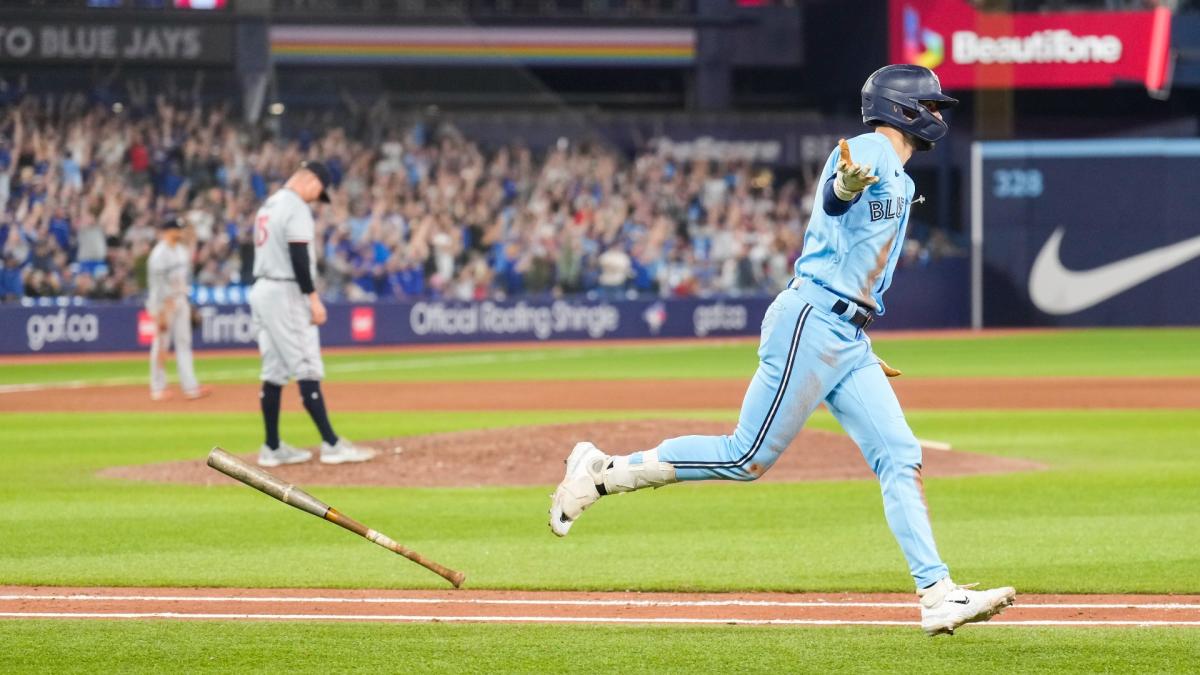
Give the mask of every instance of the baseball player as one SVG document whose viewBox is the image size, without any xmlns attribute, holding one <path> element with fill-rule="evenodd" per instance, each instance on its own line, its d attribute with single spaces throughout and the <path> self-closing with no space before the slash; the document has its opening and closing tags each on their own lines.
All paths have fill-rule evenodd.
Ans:
<svg viewBox="0 0 1200 675">
<path fill-rule="evenodd" d="M 326 310 L 314 286 L 316 271 L 314 247 L 315 225 L 309 203 L 318 200 L 328 202 L 329 171 L 321 162 L 303 162 L 281 189 L 270 196 L 255 216 L 254 229 L 255 254 L 253 270 L 255 282 L 249 296 L 253 319 L 258 329 L 257 338 L 262 359 L 260 400 L 265 429 L 265 441 L 259 452 L 258 465 L 268 467 L 305 462 L 311 458 L 311 452 L 294 448 L 280 441 L 278 427 L 282 387 L 292 378 L 297 379 L 303 404 L 321 434 L 320 462 L 328 464 L 366 461 L 375 456 L 373 452 L 357 448 L 335 433 L 329 421 L 320 385 L 324 372 L 320 349 L 318 327 L 326 322 Z"/>
<path fill-rule="evenodd" d="M 174 345 L 179 382 L 185 398 L 192 400 L 204 397 L 210 393 L 209 388 L 200 386 L 195 375 L 193 362 L 191 313 L 188 299 L 193 255 L 192 243 L 184 239 L 182 226 L 179 220 L 173 218 L 163 222 L 160 239 L 150 253 L 147 264 L 148 291 L 145 309 L 154 318 L 156 330 L 150 353 L 150 398 L 155 401 L 167 400 L 170 396 L 167 386 L 166 363 L 167 355 Z"/>
<path fill-rule="evenodd" d="M 880 481 L 886 519 L 905 556 L 919 596 L 923 629 L 930 635 L 949 633 L 964 623 L 987 620 L 1012 603 L 1016 592 L 1009 587 L 977 591 L 954 583 L 936 548 L 923 494 L 921 449 L 884 374 L 899 375 L 875 356 L 865 330 L 884 310 L 884 297 L 901 250 L 915 186 L 903 168 L 915 151 L 928 150 L 949 131 L 940 111 L 958 103 L 943 93 L 935 73 L 915 65 L 890 65 L 871 74 L 861 91 L 863 120 L 873 131 L 839 143 L 825 164 L 794 279 L 766 311 L 762 324 L 758 367 L 745 396 L 736 430 L 729 436 L 687 436 L 664 441 L 654 449 L 623 456 L 608 456 L 587 441 L 576 445 L 566 461 L 566 473 L 551 499 L 550 527 L 557 536 L 565 536 L 576 519 L 601 496 L 684 481 L 712 479 L 754 480 L 769 469 L 822 401 L 856 443 Z"/>
</svg>

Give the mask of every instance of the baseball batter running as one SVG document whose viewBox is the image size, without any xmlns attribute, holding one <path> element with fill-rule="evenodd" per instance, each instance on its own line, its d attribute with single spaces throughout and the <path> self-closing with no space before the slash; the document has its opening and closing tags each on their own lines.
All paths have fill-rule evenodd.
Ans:
<svg viewBox="0 0 1200 675">
<path fill-rule="evenodd" d="M 169 352 L 174 347 L 179 383 L 186 399 L 193 400 L 208 395 L 210 390 L 200 385 L 195 375 L 192 348 L 191 311 L 188 298 L 193 258 L 192 242 L 184 238 L 182 224 L 175 218 L 163 222 L 160 239 L 150 253 L 147 263 L 148 292 L 145 308 L 155 322 L 155 334 L 150 351 L 150 398 L 155 401 L 167 400 L 170 395 L 167 389 L 166 359 Z"/>
<path fill-rule="evenodd" d="M 583 512 L 603 496 L 684 481 L 715 479 L 754 481 L 772 466 L 822 401 L 860 448 L 880 483 L 886 520 L 906 559 L 919 596 L 924 631 L 929 634 L 950 633 L 965 623 L 987 620 L 1014 602 L 1015 590 L 1009 587 L 978 591 L 953 583 L 935 544 L 923 492 L 921 449 L 885 376 L 898 374 L 875 356 L 865 330 L 885 309 L 883 300 L 902 247 L 915 185 L 903 168 L 914 152 L 931 149 L 949 131 L 940 111 L 958 103 L 944 93 L 934 72 L 915 65 L 891 65 L 872 73 L 861 90 L 863 121 L 875 130 L 839 143 L 825 164 L 794 279 L 766 311 L 762 324 L 758 368 L 746 392 L 736 430 L 729 436 L 688 436 L 666 440 L 653 449 L 624 456 L 608 456 L 587 441 L 576 445 L 566 461 L 566 474 L 553 495 L 549 524 L 555 535 L 564 536 Z"/>
<path fill-rule="evenodd" d="M 335 433 L 329 420 L 320 384 L 324 374 L 318 327 L 326 322 L 326 310 L 314 286 L 316 271 L 314 248 L 315 224 L 309 203 L 318 200 L 328 202 L 329 170 L 320 162 L 304 162 L 279 191 L 271 195 L 257 213 L 254 222 L 255 256 L 253 270 L 255 281 L 249 298 L 262 360 L 260 401 L 265 430 L 265 441 L 259 451 L 258 464 L 267 467 L 305 462 L 312 458 L 310 452 L 292 447 L 280 440 L 278 428 L 282 387 L 292 378 L 297 379 L 303 404 L 322 436 L 320 462 L 330 464 L 367 461 L 374 456 L 373 452 L 357 448 Z"/>
</svg>

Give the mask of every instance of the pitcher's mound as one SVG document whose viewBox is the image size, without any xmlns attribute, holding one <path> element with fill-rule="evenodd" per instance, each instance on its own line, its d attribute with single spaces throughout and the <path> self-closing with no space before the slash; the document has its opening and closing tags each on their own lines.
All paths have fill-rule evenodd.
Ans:
<svg viewBox="0 0 1200 675">
<path fill-rule="evenodd" d="M 446 487 L 552 485 L 562 479 L 564 459 L 576 442 L 588 439 L 610 455 L 652 448 L 664 439 L 685 435 L 720 435 L 732 432 L 732 424 L 708 421 L 672 420 L 640 420 L 474 430 L 363 442 L 362 446 L 376 448 L 380 455 L 369 463 L 328 466 L 316 462 L 275 468 L 270 472 L 299 485 Z M 805 429 L 761 480 L 775 481 L 806 481 L 874 478 L 855 444 L 843 434 Z M 1043 468 L 1035 462 L 926 447 L 924 453 L 924 476 L 947 476 L 1025 471 Z M 191 461 L 103 469 L 101 476 L 148 481 L 211 484 L 233 481 L 207 467 L 202 459 Z M 252 461 L 254 455 L 242 455 Z"/>
</svg>

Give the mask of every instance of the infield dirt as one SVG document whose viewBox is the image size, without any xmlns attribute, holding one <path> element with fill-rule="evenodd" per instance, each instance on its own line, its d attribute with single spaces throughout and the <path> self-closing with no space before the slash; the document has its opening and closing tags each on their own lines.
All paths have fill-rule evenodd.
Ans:
<svg viewBox="0 0 1200 675">
<path fill-rule="evenodd" d="M 694 624 L 856 625 L 912 625 L 915 634 L 919 611 L 913 594 L 784 593 L 732 594 L 535 592 L 531 591 L 460 591 L 288 589 L 112 588 L 0 587 L 0 618 L 182 619 L 191 620 L 325 621 Z M 1098 626 L 1103 625 L 1200 625 L 1200 596 L 1074 595 L 1018 595 L 1017 605 L 983 626 L 1016 625 Z"/>
<path fill-rule="evenodd" d="M 721 435 L 733 430 L 728 423 L 685 420 L 637 420 L 475 430 L 388 439 L 360 444 L 378 449 L 381 455 L 369 462 L 331 467 L 314 462 L 271 469 L 274 474 L 299 485 L 351 485 L 421 487 L 447 487 L 551 485 L 561 479 L 563 456 L 580 440 L 591 440 L 608 453 L 623 453 L 655 447 L 663 439 L 690 434 Z M 874 478 L 856 446 L 843 434 L 819 430 L 804 430 L 770 470 L 765 472 L 761 480 L 785 482 Z M 926 477 L 1026 471 L 1043 467 L 1032 461 L 968 453 L 926 447 L 924 454 Z M 107 468 L 100 473 L 103 477 L 164 482 L 219 484 L 233 481 L 207 467 L 202 459 L 191 461 Z"/>
</svg>

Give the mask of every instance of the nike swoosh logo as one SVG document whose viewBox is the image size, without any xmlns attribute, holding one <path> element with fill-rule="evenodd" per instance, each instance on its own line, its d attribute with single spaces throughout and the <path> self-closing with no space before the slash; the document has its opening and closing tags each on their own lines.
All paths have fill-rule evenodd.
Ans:
<svg viewBox="0 0 1200 675">
<path fill-rule="evenodd" d="M 1029 291 L 1032 302 L 1040 310 L 1048 314 L 1065 315 L 1085 310 L 1200 256 L 1200 236 L 1148 251 L 1111 263 L 1085 271 L 1068 270 L 1063 265 L 1059 255 L 1064 228 L 1060 226 L 1050 236 L 1034 261 L 1029 278 Z"/>
<path fill-rule="evenodd" d="M 969 604 L 969 599 L 963 598 L 965 599 L 959 600 L 947 599 L 947 603 L 948 602 L 965 605 Z"/>
</svg>

